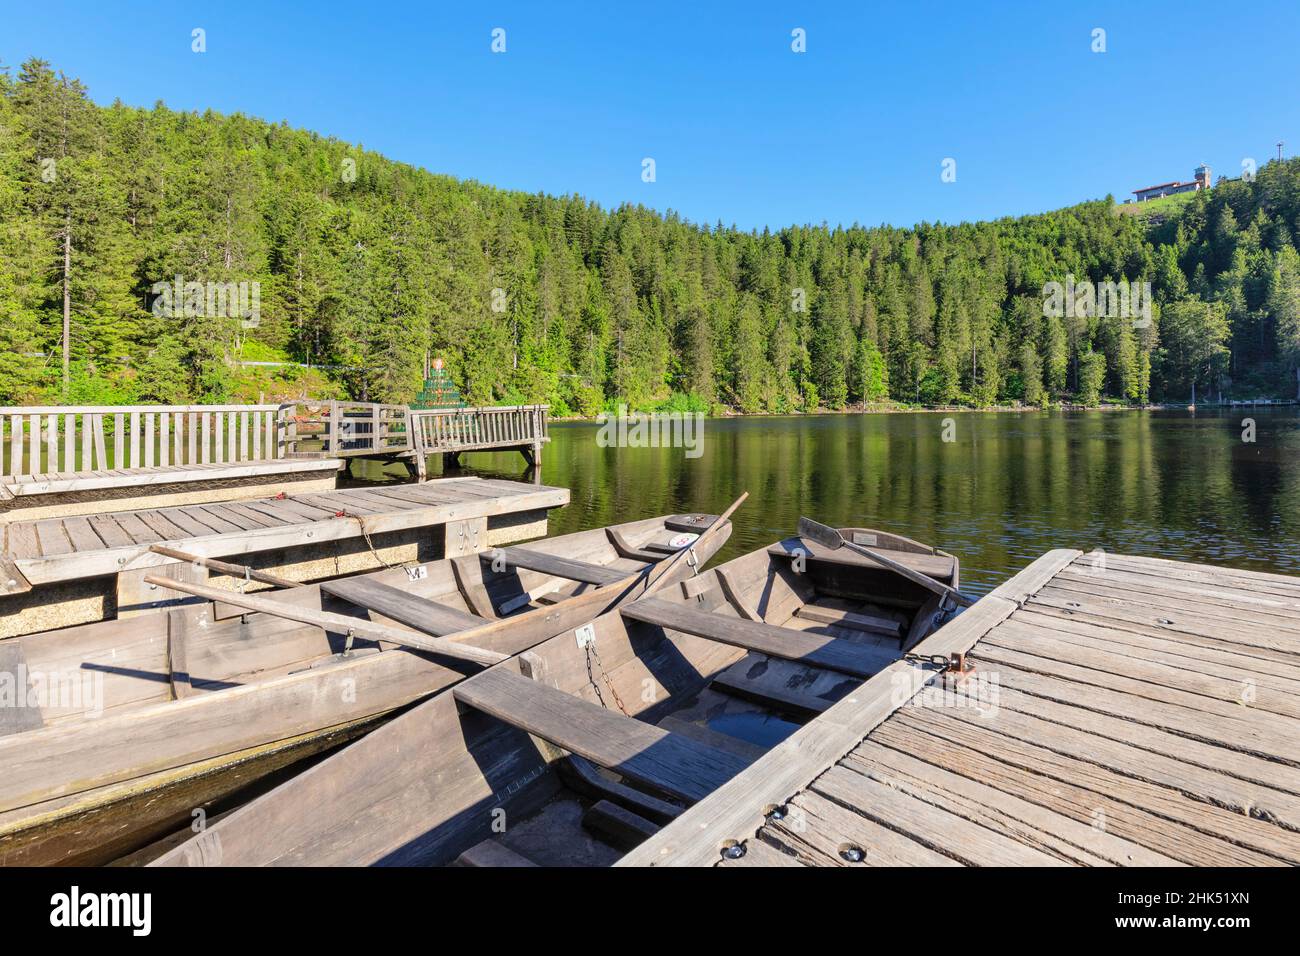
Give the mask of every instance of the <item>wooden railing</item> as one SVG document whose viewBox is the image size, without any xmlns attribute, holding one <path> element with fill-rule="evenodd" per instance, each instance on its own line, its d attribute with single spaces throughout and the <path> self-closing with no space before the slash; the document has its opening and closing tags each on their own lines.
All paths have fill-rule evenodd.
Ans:
<svg viewBox="0 0 1300 956">
<path fill-rule="evenodd" d="M 285 457 L 278 405 L 186 405 L 182 406 L 102 406 L 0 407 L 0 474 L 14 476 L 134 468 L 229 463 Z"/>
<path fill-rule="evenodd" d="M 412 449 L 408 406 L 336 401 L 304 402 L 280 407 L 286 426 L 285 438 L 288 454 L 293 456 L 332 457 L 398 455 L 408 452 Z"/>
<path fill-rule="evenodd" d="M 547 433 L 547 415 L 549 405 L 525 405 L 520 406 L 425 410 L 411 411 L 412 426 L 417 435 L 417 450 L 424 455 L 482 449 L 536 447 L 549 440 Z"/>
</svg>

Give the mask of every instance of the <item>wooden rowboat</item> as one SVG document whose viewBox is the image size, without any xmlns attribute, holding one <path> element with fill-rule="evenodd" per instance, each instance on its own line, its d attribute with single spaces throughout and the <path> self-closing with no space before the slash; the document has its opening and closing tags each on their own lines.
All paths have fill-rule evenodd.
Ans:
<svg viewBox="0 0 1300 956">
<path fill-rule="evenodd" d="M 659 574 L 668 582 L 690 576 L 731 534 L 726 521 L 702 538 L 712 516 L 690 515 L 642 520 L 472 555 L 305 586 L 245 595 L 160 579 L 159 585 L 212 599 L 173 610 L 0 641 L 0 678 L 8 677 L 11 707 L 0 707 L 0 864 L 99 863 L 120 857 L 183 825 L 277 770 L 355 737 L 391 713 L 631 598 Z"/>
<path fill-rule="evenodd" d="M 177 845 L 161 849 L 153 865 L 606 865 L 732 777 L 777 742 L 889 664 L 937 626 L 944 614 L 937 594 L 849 549 L 829 550 L 795 537 L 744 556 L 602 615 L 459 683 Z M 901 537 L 865 529 L 841 529 L 844 535 L 951 587 L 958 584 L 958 562 L 952 556 Z"/>
</svg>

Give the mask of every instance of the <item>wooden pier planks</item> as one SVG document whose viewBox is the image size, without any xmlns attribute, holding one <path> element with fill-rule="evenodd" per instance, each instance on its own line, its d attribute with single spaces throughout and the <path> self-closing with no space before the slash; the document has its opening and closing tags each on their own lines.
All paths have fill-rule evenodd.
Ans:
<svg viewBox="0 0 1300 956">
<path fill-rule="evenodd" d="M 38 585 L 110 574 L 162 564 L 168 560 L 147 551 L 150 544 L 172 544 L 204 557 L 228 557 L 260 551 L 355 538 L 370 535 L 529 510 L 557 507 L 569 502 L 567 489 L 518 482 L 453 479 L 405 486 L 402 495 L 379 495 L 363 488 L 279 498 L 270 498 L 55 519 L 10 522 L 6 529 L 6 556 L 31 584 Z"/>
<path fill-rule="evenodd" d="M 1300 711 L 1295 704 L 1300 668 L 1300 578 L 1125 556 L 1055 552 L 1044 556 L 916 647 L 918 655 L 967 651 L 977 667 L 964 695 L 954 695 L 950 678 L 919 677 L 915 666 L 902 663 L 851 692 L 746 771 L 626 856 L 621 865 L 847 865 L 844 848 L 863 850 L 860 865 L 941 862 L 966 864 L 1056 862 L 1083 865 L 1283 865 L 1300 863 Z M 723 862 L 719 850 L 732 839 L 754 851 Z M 787 807 L 782 819 L 762 819 L 763 805 Z M 895 685 L 894 702 L 883 704 L 889 680 Z"/>
</svg>

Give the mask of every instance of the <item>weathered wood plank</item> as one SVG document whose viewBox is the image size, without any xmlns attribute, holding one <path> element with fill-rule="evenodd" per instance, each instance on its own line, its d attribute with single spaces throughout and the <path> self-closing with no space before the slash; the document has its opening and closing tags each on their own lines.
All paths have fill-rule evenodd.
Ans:
<svg viewBox="0 0 1300 956">
<path fill-rule="evenodd" d="M 596 585 L 606 585 L 625 578 L 628 574 L 610 568 L 522 547 L 502 547 L 480 555 L 481 560 L 490 565 L 495 561 L 498 555 L 503 558 L 507 566 L 527 569 L 554 576 Z"/>
<path fill-rule="evenodd" d="M 959 719 L 958 708 L 949 708 L 941 712 L 925 708 L 909 708 L 896 716 L 899 723 L 919 728 L 965 748 L 978 751 L 1019 768 L 1022 774 L 1033 774 L 1087 789 L 1100 795 L 1153 813 L 1253 852 L 1255 862 L 1300 862 L 1300 834 L 1187 796 L 1177 790 L 1128 777 L 1107 768 L 1057 753 L 1053 749 L 1021 741 L 984 726 L 976 726 Z M 1152 844 L 1149 837 L 1141 842 L 1172 855 L 1172 847 Z"/>
<path fill-rule="evenodd" d="M 1033 771 L 959 743 L 929 733 L 902 720 L 893 718 L 872 731 L 871 741 L 923 758 L 926 762 L 969 779 L 977 781 L 1090 826 L 1194 866 L 1219 865 L 1279 865 L 1276 860 L 1116 798 L 1111 794 Z"/>
<path fill-rule="evenodd" d="M 453 692 L 457 700 L 627 777 L 687 800 L 700 800 L 743 769 L 744 762 L 728 754 L 669 733 L 654 726 L 610 711 L 502 668 L 492 668 L 457 685 Z"/>
<path fill-rule="evenodd" d="M 745 841 L 747 856 L 749 846 L 766 842 L 793 856 L 801 863 L 822 866 L 962 866 L 958 860 L 940 853 L 905 835 L 882 825 L 814 792 L 802 792 L 788 802 L 783 817 L 769 821 L 763 826 L 758 838 Z M 717 862 L 720 857 L 720 847 L 710 847 L 708 863 Z M 852 862 L 848 850 L 862 851 L 861 862 Z M 633 852 L 638 854 L 648 848 L 649 844 L 662 838 L 662 834 Z"/>
<path fill-rule="evenodd" d="M 837 765 L 858 772 L 938 806 L 1008 837 L 1077 864 L 1089 866 L 1160 866 L 1181 865 L 1177 860 L 1050 809 L 931 764 L 918 757 L 887 747 L 869 737 Z"/>
<path fill-rule="evenodd" d="M 945 808 L 836 765 L 813 781 L 812 790 L 843 805 L 855 807 L 856 811 L 939 852 L 974 866 L 1065 866 L 1065 861 L 1016 839 L 1010 839 Z"/>
<path fill-rule="evenodd" d="M 324 592 L 334 595 L 361 607 L 376 611 L 388 618 L 426 633 L 439 636 L 455 633 L 486 623 L 485 619 L 361 576 L 320 583 L 320 589 Z"/>
<path fill-rule="evenodd" d="M 622 607 L 622 616 L 679 632 L 706 638 L 764 654 L 812 666 L 823 667 L 863 678 L 873 675 L 898 659 L 898 654 L 887 649 L 854 643 L 842 638 L 814 635 L 807 632 L 694 609 L 681 604 L 657 598 L 644 598 Z"/>
</svg>

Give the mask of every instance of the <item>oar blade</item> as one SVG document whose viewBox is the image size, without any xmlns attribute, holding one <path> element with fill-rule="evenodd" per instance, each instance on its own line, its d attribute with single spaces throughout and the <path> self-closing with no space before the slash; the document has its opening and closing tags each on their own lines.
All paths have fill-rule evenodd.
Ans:
<svg viewBox="0 0 1300 956">
<path fill-rule="evenodd" d="M 844 538 L 837 529 L 821 523 L 807 517 L 800 517 L 797 528 L 799 537 L 813 541 L 831 549 L 838 549 L 845 544 Z"/>
</svg>

